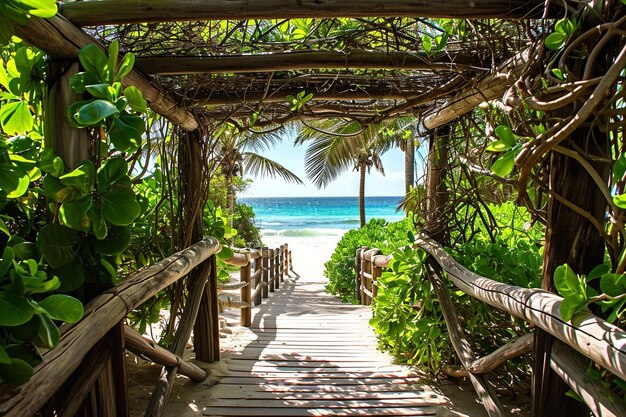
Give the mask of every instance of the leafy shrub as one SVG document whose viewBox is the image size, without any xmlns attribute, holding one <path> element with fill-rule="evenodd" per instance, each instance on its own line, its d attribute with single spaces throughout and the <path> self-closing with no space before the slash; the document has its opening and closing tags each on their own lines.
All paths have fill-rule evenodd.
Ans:
<svg viewBox="0 0 626 417">
<path fill-rule="evenodd" d="M 378 335 L 381 347 L 394 355 L 398 360 L 418 366 L 424 371 L 436 374 L 440 372 L 444 364 L 456 362 L 455 354 L 449 345 L 448 335 L 439 304 L 435 300 L 434 291 L 425 274 L 422 264 L 426 254 L 421 249 L 402 248 L 394 252 L 389 271 L 384 272 L 378 281 L 379 288 L 378 295 L 373 305 L 374 316 L 371 323 Z M 540 287 L 542 260 L 542 248 L 539 243 L 543 238 L 543 231 L 537 226 L 524 230 L 528 216 L 525 210 L 517 208 L 511 202 L 498 206 L 491 206 L 492 214 L 500 226 L 492 236 L 486 230 L 478 228 L 471 241 L 446 250 L 461 264 L 475 273 L 502 282 L 523 287 Z M 449 291 L 456 307 L 459 320 L 464 323 L 466 334 L 477 354 L 481 355 L 492 351 L 515 337 L 528 332 L 528 327 L 525 322 L 491 307 L 471 297 L 449 284 Z M 508 366 L 527 366 L 518 362 Z"/>
<path fill-rule="evenodd" d="M 331 294 L 338 295 L 345 302 L 358 303 L 355 295 L 354 264 L 356 250 L 363 246 L 380 248 L 384 253 L 390 253 L 397 248 L 407 244 L 407 232 L 415 229 L 408 218 L 401 221 L 389 223 L 382 219 L 372 219 L 362 228 L 348 231 L 339 242 L 329 261 L 325 263 L 325 270 L 324 274 L 329 280 L 325 290 Z"/>
<path fill-rule="evenodd" d="M 233 226 L 237 231 L 234 242 L 234 246 L 239 247 L 257 248 L 261 246 L 261 236 L 259 228 L 255 225 L 255 214 L 252 206 L 242 203 L 237 203 L 235 206 L 235 210 L 233 222 Z"/>
</svg>

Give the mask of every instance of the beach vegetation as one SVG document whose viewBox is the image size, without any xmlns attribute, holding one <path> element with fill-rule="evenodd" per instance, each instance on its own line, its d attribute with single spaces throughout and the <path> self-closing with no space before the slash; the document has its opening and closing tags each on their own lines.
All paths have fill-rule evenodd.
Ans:
<svg viewBox="0 0 626 417">
<path fill-rule="evenodd" d="M 407 234 L 415 229 L 409 218 L 396 222 L 388 222 L 382 219 L 371 219 L 363 228 L 351 230 L 345 233 L 337 245 L 329 261 L 325 263 L 324 275 L 329 279 L 325 289 L 329 293 L 339 296 L 343 301 L 351 303 L 358 303 L 355 291 L 355 277 L 354 262 L 356 250 L 364 246 L 381 249 L 384 253 L 389 253 L 402 246 L 407 244 Z"/>
<path fill-rule="evenodd" d="M 436 375 L 459 363 L 449 341 L 447 329 L 431 283 L 427 279 L 424 264 L 426 253 L 407 244 L 393 252 L 393 260 L 378 280 L 378 294 L 373 303 L 374 316 L 370 322 L 378 335 L 381 348 L 393 354 L 399 361 L 417 366 L 422 370 Z M 526 210 L 510 202 L 499 205 L 490 205 L 485 209 L 497 223 L 496 234 L 488 232 L 484 224 L 476 228 L 471 240 L 446 248 L 455 259 L 472 272 L 507 284 L 530 288 L 540 287 L 541 279 L 543 230 L 537 225 L 529 227 L 530 216 Z M 478 355 L 487 354 L 508 341 L 530 331 L 528 323 L 491 308 L 469 296 L 449 284 L 449 291 L 466 331 L 466 335 Z M 529 361 L 523 358 L 509 363 L 509 367 L 528 371 Z"/>
</svg>

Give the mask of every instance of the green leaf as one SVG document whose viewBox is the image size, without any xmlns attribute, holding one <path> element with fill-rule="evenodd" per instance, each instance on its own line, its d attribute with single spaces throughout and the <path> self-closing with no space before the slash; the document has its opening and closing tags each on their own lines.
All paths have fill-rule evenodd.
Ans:
<svg viewBox="0 0 626 417">
<path fill-rule="evenodd" d="M 229 259 L 233 257 L 234 255 L 234 253 L 232 249 L 226 246 L 222 246 L 222 247 L 221 251 L 217 254 L 218 258 L 223 259 Z"/>
<path fill-rule="evenodd" d="M 108 62 L 108 58 L 100 48 L 92 43 L 83 47 L 79 52 L 79 60 L 83 67 L 89 72 L 98 77 L 100 82 L 105 82 L 109 81 L 105 78 Z"/>
<path fill-rule="evenodd" d="M 60 282 L 60 287 L 58 288 L 58 292 L 67 293 L 76 290 L 82 286 L 85 280 L 85 272 L 82 260 L 80 257 L 76 257 L 72 262 L 59 268 L 53 269 L 52 273 L 57 276 Z"/>
<path fill-rule="evenodd" d="M 2 345 L 0 345 L 0 364 L 9 364 L 11 363 L 11 359 Z"/>
<path fill-rule="evenodd" d="M 18 296 L 8 293 L 0 293 L 0 326 L 17 326 L 26 323 L 31 319 L 35 312 L 33 307 L 24 296 Z"/>
<path fill-rule="evenodd" d="M 116 182 L 127 175 L 128 169 L 128 165 L 123 157 L 115 157 L 108 160 L 98 169 L 97 176 L 98 183 L 99 187 L 104 187 L 108 185 L 112 184 Z"/>
<path fill-rule="evenodd" d="M 7 236 L 11 236 L 11 234 L 8 228 L 8 227 L 4 221 L 5 220 L 0 219 L 0 232 L 4 233 Z"/>
<path fill-rule="evenodd" d="M 136 112 L 145 113 L 148 105 L 146 101 L 143 97 L 141 90 L 134 86 L 128 86 L 124 91 L 124 95 L 128 101 L 128 105 Z"/>
<path fill-rule="evenodd" d="M 622 180 L 626 171 L 626 153 L 621 153 L 612 168 L 613 182 L 615 183 Z"/>
<path fill-rule="evenodd" d="M 607 273 L 602 275 L 600 281 L 600 288 L 602 292 L 610 296 L 616 297 L 622 295 L 626 292 L 626 275 L 622 274 Z"/>
<path fill-rule="evenodd" d="M 508 144 L 510 148 L 514 147 L 517 143 L 517 137 L 508 126 L 504 125 L 500 125 L 495 128 L 495 133 L 500 139 L 503 143 Z"/>
<path fill-rule="evenodd" d="M 53 268 L 59 268 L 70 263 L 74 259 L 80 239 L 76 231 L 56 223 L 45 225 L 40 231 L 37 236 L 37 246 L 48 264 Z"/>
<path fill-rule="evenodd" d="M 507 151 L 511 149 L 511 146 L 505 142 L 501 140 L 499 140 L 492 142 L 486 149 L 486 151 L 495 152 L 503 152 Z"/>
<path fill-rule="evenodd" d="M 57 6 L 54 0 L 19 0 L 23 5 L 27 7 L 28 13 L 34 16 L 45 18 L 50 18 L 54 16 L 57 12 Z"/>
<path fill-rule="evenodd" d="M 0 16 L 0 45 L 5 45 L 9 43 L 14 34 L 14 30 L 11 21 L 3 16 Z"/>
<path fill-rule="evenodd" d="M 15 257 L 13 249 L 9 246 L 5 246 L 2 259 L 0 262 L 0 279 L 6 275 L 13 264 L 13 261 Z"/>
<path fill-rule="evenodd" d="M 69 323 L 75 323 L 81 319 L 84 313 L 82 303 L 77 299 L 68 295 L 62 294 L 53 294 L 38 303 L 39 307 L 43 308 L 52 319 L 63 321 Z"/>
<path fill-rule="evenodd" d="M 111 95 L 110 85 L 106 83 L 99 83 L 101 84 L 86 85 L 84 89 L 96 98 L 101 99 L 108 101 L 112 101 L 116 98 Z"/>
<path fill-rule="evenodd" d="M 613 201 L 616 206 L 623 209 L 626 209 L 626 194 L 621 194 L 613 197 Z"/>
<path fill-rule="evenodd" d="M 0 364 L 0 377 L 4 382 L 17 385 L 22 384 L 26 382 L 31 378 L 33 374 L 33 367 L 23 360 L 22 359 L 12 358 L 11 363 L 9 364 Z"/>
<path fill-rule="evenodd" d="M 73 188 L 81 195 L 91 194 L 94 188 L 96 175 L 96 171 L 94 163 L 87 160 L 74 170 L 66 174 L 59 177 L 60 183 Z"/>
<path fill-rule="evenodd" d="M 134 65 L 135 61 L 135 55 L 132 53 L 126 53 L 123 58 L 114 80 L 116 82 L 121 82 L 124 77 L 130 73 Z"/>
<path fill-rule="evenodd" d="M 107 80 L 110 84 L 114 81 L 115 69 L 119 52 L 119 40 L 115 40 L 111 42 L 108 48 L 108 57 L 107 70 L 108 68 Z"/>
<path fill-rule="evenodd" d="M 96 99 L 91 101 L 88 103 L 79 107 L 74 115 L 75 118 L 81 125 L 90 126 L 96 125 L 100 123 L 108 117 L 120 113 L 113 103 L 107 100 Z"/>
<path fill-rule="evenodd" d="M 139 117 L 126 113 L 115 119 L 112 124 L 108 132 L 111 142 L 117 151 L 123 152 L 136 149 L 141 145 L 141 137 L 145 130 L 145 122 Z"/>
<path fill-rule="evenodd" d="M 91 229 L 91 222 L 87 214 L 93 203 L 93 196 L 89 194 L 76 200 L 68 202 L 62 204 L 59 210 L 59 214 L 61 223 L 75 230 L 87 232 Z"/>
<path fill-rule="evenodd" d="M 515 157 L 519 152 L 514 149 L 511 149 L 498 158 L 492 165 L 491 170 L 493 173 L 501 177 L 507 176 L 513 169 L 515 165 Z"/>
<path fill-rule="evenodd" d="M 98 240 L 94 241 L 93 246 L 96 251 L 103 255 L 117 255 L 125 251 L 131 241 L 131 233 L 129 227 L 112 227 L 106 238 L 102 240 Z"/>
<path fill-rule="evenodd" d="M 582 281 L 572 270 L 567 264 L 557 267 L 554 273 L 554 283 L 557 290 L 564 298 L 561 304 L 560 311 L 564 320 L 569 321 L 577 311 L 584 310 L 587 303 L 586 285 Z"/>
<path fill-rule="evenodd" d="M 58 328 L 51 318 L 44 314 L 40 314 L 39 317 L 41 324 L 39 328 L 38 336 L 44 346 L 50 348 L 54 348 L 58 344 L 60 337 L 60 333 Z"/>
<path fill-rule="evenodd" d="M 430 54 L 432 50 L 432 39 L 430 36 L 426 35 L 422 35 L 421 39 L 422 43 L 422 47 L 423 47 L 426 54 Z"/>
<path fill-rule="evenodd" d="M 558 68 L 553 68 L 551 71 L 553 75 L 557 78 L 562 81 L 565 81 L 565 77 L 562 70 Z"/>
<path fill-rule="evenodd" d="M 547 36 L 544 42 L 546 47 L 551 50 L 557 50 L 563 47 L 566 39 L 566 35 L 560 32 L 554 32 Z"/>
<path fill-rule="evenodd" d="M 27 192 L 30 181 L 30 177 L 19 168 L 7 163 L 0 164 L 0 189 L 7 193 L 7 198 L 17 198 L 23 195 Z"/>
<path fill-rule="evenodd" d="M 32 130 L 34 118 L 30 111 L 27 101 L 19 100 L 21 101 L 12 102 L 5 104 L 0 108 L 0 123 L 5 132 L 10 135 L 23 133 Z"/>
<path fill-rule="evenodd" d="M 101 195 L 101 208 L 104 218 L 111 224 L 119 226 L 126 226 L 132 223 L 139 216 L 141 209 L 137 201 L 134 193 L 130 186 L 115 184 L 109 191 Z"/>
<path fill-rule="evenodd" d="M 12 248 L 15 255 L 15 259 L 18 261 L 22 261 L 32 259 L 38 259 L 39 255 L 35 244 L 31 242 L 22 242 L 13 246 Z"/>
<path fill-rule="evenodd" d="M 92 225 L 92 232 L 96 238 L 102 240 L 107 236 L 108 232 L 108 228 L 105 220 L 102 214 L 102 210 L 99 204 L 95 204 L 88 210 L 87 215 L 88 215 Z"/>
<path fill-rule="evenodd" d="M 64 164 L 61 158 L 55 154 L 55 152 L 51 149 L 47 148 L 42 151 L 40 158 L 40 167 L 44 172 L 49 173 L 54 177 L 58 177 L 62 175 L 64 170 Z"/>
</svg>

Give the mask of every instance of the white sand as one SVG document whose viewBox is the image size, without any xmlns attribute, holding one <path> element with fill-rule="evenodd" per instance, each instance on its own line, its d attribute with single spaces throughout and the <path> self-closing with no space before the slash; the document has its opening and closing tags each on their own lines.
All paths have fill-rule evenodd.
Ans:
<svg viewBox="0 0 626 417">
<path fill-rule="evenodd" d="M 328 261 L 335 249 L 337 244 L 341 238 L 341 235 L 331 235 L 327 236 L 303 237 L 267 236 L 263 236 L 263 241 L 269 248 L 276 248 L 286 243 L 292 252 L 293 268 L 296 273 L 317 276 L 322 276 L 324 269 L 324 263 Z"/>
</svg>

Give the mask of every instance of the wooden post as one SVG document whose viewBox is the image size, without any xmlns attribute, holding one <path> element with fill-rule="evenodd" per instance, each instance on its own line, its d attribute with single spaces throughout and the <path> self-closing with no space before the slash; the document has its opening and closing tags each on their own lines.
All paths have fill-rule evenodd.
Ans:
<svg viewBox="0 0 626 417">
<path fill-rule="evenodd" d="M 255 293 L 257 294 L 255 298 L 254 303 L 256 305 L 260 304 L 261 292 L 256 292 L 258 287 L 263 283 L 262 275 L 263 273 L 263 258 L 261 250 L 260 251 L 261 253 L 259 257 L 254 260 L 254 270 L 256 279 L 251 283 L 252 287 L 251 289 L 251 293 Z"/>
<path fill-rule="evenodd" d="M 271 263 L 270 258 L 271 260 L 271 250 L 267 247 L 263 247 L 262 250 L 263 267 L 262 282 L 263 287 L 260 293 L 258 301 L 258 305 L 260 305 L 262 301 L 262 298 L 267 298 L 269 295 L 269 290 L 271 271 L 270 265 Z"/>
<path fill-rule="evenodd" d="M 354 289 L 355 293 L 355 297 L 361 304 L 361 281 L 362 253 L 366 247 L 361 247 L 356 250 L 355 259 L 355 283 Z"/>
<path fill-rule="evenodd" d="M 275 250 L 273 249 L 269 249 L 268 253 L 269 259 L 269 292 L 274 292 L 275 290 Z"/>
<path fill-rule="evenodd" d="M 364 259 L 364 255 L 366 250 L 364 247 L 360 254 L 360 259 L 359 282 L 359 299 L 361 305 L 366 305 L 366 296 L 363 290 L 366 288 L 365 277 L 365 272 L 366 265 Z"/>
<path fill-rule="evenodd" d="M 284 271 L 286 275 L 289 275 L 290 267 L 290 263 L 291 261 L 290 256 L 290 252 L 288 247 L 288 243 L 285 243 L 284 245 L 285 263 L 284 267 Z"/>
<path fill-rule="evenodd" d="M 276 248 L 274 251 L 274 279 L 275 283 L 274 288 L 279 290 L 280 286 L 280 248 Z"/>
<path fill-rule="evenodd" d="M 112 377 L 113 387 L 115 394 L 115 405 L 116 411 L 115 415 L 118 417 L 129 417 L 128 392 L 125 353 L 124 322 L 119 322 L 116 326 L 112 328 L 109 334 L 112 343 L 111 356 Z"/>
<path fill-rule="evenodd" d="M 251 285 L 252 285 L 250 277 L 251 277 L 251 264 L 249 261 L 248 264 L 240 268 L 240 281 L 246 283 L 247 285 L 241 288 L 240 291 L 241 301 L 248 303 L 248 307 L 242 308 L 240 311 L 240 325 L 244 327 L 249 327 L 251 324 L 251 305 L 252 301 L 251 298 L 252 290 Z"/>
<path fill-rule="evenodd" d="M 285 252 L 285 247 L 284 245 L 280 245 L 279 256 L 280 254 L 280 263 L 279 261 L 280 267 L 280 283 L 284 282 L 285 266 L 286 259 Z"/>
<path fill-rule="evenodd" d="M 293 271 L 293 266 L 292 253 L 290 249 L 289 252 L 289 267 L 290 271 Z"/>
<path fill-rule="evenodd" d="M 377 294 L 377 280 L 380 276 L 383 269 L 379 267 L 374 264 L 373 259 L 372 260 L 372 266 L 371 264 L 372 271 L 371 276 L 372 274 L 372 290 L 371 288 L 372 296 L 372 301 L 376 298 Z"/>
<path fill-rule="evenodd" d="M 443 245 L 447 243 L 449 231 L 447 221 L 446 209 L 448 198 L 448 192 L 445 182 L 448 161 L 447 153 L 448 143 L 452 130 L 452 126 L 448 124 L 434 131 L 430 137 L 427 167 L 426 190 L 426 223 L 423 231 L 437 242 Z"/>
</svg>

